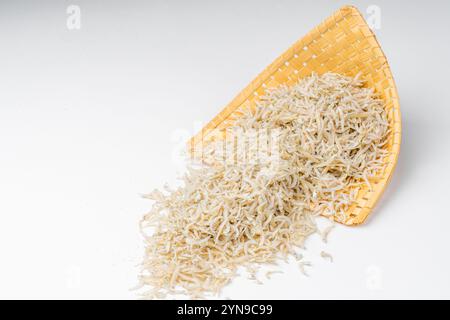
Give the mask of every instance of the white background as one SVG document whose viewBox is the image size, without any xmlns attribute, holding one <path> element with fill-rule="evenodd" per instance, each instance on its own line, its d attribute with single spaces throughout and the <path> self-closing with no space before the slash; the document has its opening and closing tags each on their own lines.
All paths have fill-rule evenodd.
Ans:
<svg viewBox="0 0 450 320">
<path fill-rule="evenodd" d="M 0 1 L 0 298 L 137 298 L 136 293 L 128 290 L 137 284 L 138 264 L 144 252 L 137 222 L 151 205 L 139 196 L 176 179 L 178 166 L 172 157 L 180 138 L 194 133 L 194 127 L 209 120 L 267 65 L 294 42 L 344 3 L 340 1 L 153 1 Z M 381 28 L 376 33 L 388 58 L 399 89 L 404 130 L 401 155 L 393 180 L 381 202 L 365 225 L 354 228 L 340 226 L 332 232 L 327 247 L 315 236 L 308 241 L 306 257 L 313 262 L 309 278 L 302 276 L 294 264 L 284 266 L 285 272 L 261 286 L 240 278 L 224 290 L 223 297 L 256 299 L 265 298 L 307 299 L 312 298 L 450 298 L 450 211 L 449 207 L 450 115 L 448 80 L 450 49 L 448 39 L 450 3 L 446 1 L 375 1 L 354 1 L 363 13 L 370 4 L 381 8 Z M 66 9 L 71 3 L 81 8 L 81 30 L 68 30 Z M 321 249 L 333 254 L 334 264 L 319 257 Z"/>
</svg>

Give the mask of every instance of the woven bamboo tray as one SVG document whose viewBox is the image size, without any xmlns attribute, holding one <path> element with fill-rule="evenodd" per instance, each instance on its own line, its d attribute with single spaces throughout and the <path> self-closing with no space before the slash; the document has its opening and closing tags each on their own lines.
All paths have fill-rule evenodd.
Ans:
<svg viewBox="0 0 450 320">
<path fill-rule="evenodd" d="M 371 180 L 372 190 L 363 187 L 359 193 L 355 204 L 350 207 L 346 214 L 346 220 L 342 222 L 347 225 L 356 225 L 364 222 L 387 186 L 394 170 L 399 154 L 401 138 L 401 120 L 398 95 L 393 77 L 386 58 L 375 36 L 357 9 L 351 6 L 345 6 L 317 26 L 280 56 L 260 74 L 196 135 L 189 142 L 189 147 L 191 154 L 198 151 L 201 146 L 216 138 L 217 134 L 232 123 L 234 118 L 238 115 L 237 109 L 241 107 L 253 107 L 259 96 L 264 95 L 266 88 L 276 87 L 282 84 L 292 85 L 302 78 L 314 72 L 321 74 L 329 71 L 351 76 L 361 73 L 361 79 L 365 80 L 368 86 L 374 88 L 385 102 L 391 129 L 387 148 L 389 155 L 385 158 L 386 168 L 379 178 Z"/>
</svg>

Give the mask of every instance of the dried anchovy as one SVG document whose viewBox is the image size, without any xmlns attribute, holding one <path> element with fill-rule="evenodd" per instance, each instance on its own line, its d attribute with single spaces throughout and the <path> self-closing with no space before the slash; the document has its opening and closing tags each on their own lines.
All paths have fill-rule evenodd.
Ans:
<svg viewBox="0 0 450 320">
<path fill-rule="evenodd" d="M 321 76 L 314 74 L 291 87 L 283 86 L 268 90 L 253 110 L 248 108 L 239 110 L 240 115 L 225 132 L 226 139 L 213 141 L 204 146 L 198 165 L 191 166 L 184 178 L 184 185 L 174 190 L 155 191 L 146 196 L 154 201 L 151 211 L 145 215 L 141 223 L 146 245 L 146 252 L 140 277 L 141 282 L 151 289 L 147 297 L 162 298 L 179 290 L 195 298 L 202 297 L 206 294 L 216 294 L 235 277 L 239 266 L 273 263 L 294 253 L 295 248 L 302 247 L 305 239 L 317 230 L 315 219 L 320 213 L 344 221 L 346 211 L 354 201 L 359 189 L 365 184 L 370 187 L 371 182 L 384 167 L 385 147 L 389 127 L 383 103 L 374 96 L 372 89 L 364 88 L 362 81 L 329 72 Z M 252 136 L 256 132 L 267 132 L 273 140 L 268 152 L 261 156 Z M 304 271 L 307 262 L 300 262 L 300 269 Z M 236 146 L 235 140 L 247 142 Z M 244 157 L 241 150 L 248 150 Z"/>
</svg>

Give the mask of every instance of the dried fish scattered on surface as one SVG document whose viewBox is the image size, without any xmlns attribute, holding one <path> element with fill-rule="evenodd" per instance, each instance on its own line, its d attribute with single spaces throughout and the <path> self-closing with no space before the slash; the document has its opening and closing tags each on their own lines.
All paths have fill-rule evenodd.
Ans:
<svg viewBox="0 0 450 320">
<path fill-rule="evenodd" d="M 179 290 L 195 298 L 218 292 L 235 277 L 239 267 L 251 265 L 256 268 L 262 263 L 273 263 L 294 253 L 294 249 L 302 246 L 306 238 L 317 231 L 315 219 L 320 214 L 344 221 L 346 211 L 353 202 L 362 184 L 371 185 L 371 180 L 384 168 L 385 146 L 388 130 L 387 116 L 382 101 L 376 98 L 372 89 L 364 88 L 361 80 L 327 72 L 321 76 L 314 74 L 291 87 L 283 86 L 267 90 L 254 109 L 240 110 L 241 114 L 226 131 L 226 138 L 212 142 L 203 147 L 200 163 L 190 167 L 183 179 L 184 185 L 173 190 L 155 191 L 146 196 L 154 201 L 151 211 L 144 216 L 141 225 L 145 239 L 146 251 L 139 280 L 148 288 L 147 297 L 158 298 Z M 260 147 L 261 136 L 269 137 L 269 143 Z M 304 272 L 305 263 L 301 261 L 301 268 Z"/>
<path fill-rule="evenodd" d="M 320 254 L 322 258 L 327 259 L 331 262 L 333 262 L 333 258 L 332 255 L 324 251 L 320 251 L 322 252 Z"/>
</svg>

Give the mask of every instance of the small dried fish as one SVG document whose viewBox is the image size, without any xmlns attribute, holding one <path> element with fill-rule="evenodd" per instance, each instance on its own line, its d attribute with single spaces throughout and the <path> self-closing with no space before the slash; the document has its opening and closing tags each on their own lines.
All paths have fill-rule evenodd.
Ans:
<svg viewBox="0 0 450 320">
<path fill-rule="evenodd" d="M 271 276 L 274 274 L 278 274 L 283 273 L 283 272 L 279 270 L 275 270 L 273 271 L 267 271 L 265 275 L 267 279 L 271 279 Z"/>
<path fill-rule="evenodd" d="M 332 255 L 324 251 L 320 251 L 322 252 L 320 254 L 322 258 L 327 259 L 331 262 L 333 262 L 333 258 Z"/>
<path fill-rule="evenodd" d="M 306 266 L 312 266 L 311 262 L 303 261 L 299 263 L 299 268 L 303 275 L 304 275 L 308 277 L 309 277 L 309 274 L 306 272 L 305 267 Z"/>
<path fill-rule="evenodd" d="M 333 224 L 330 225 L 325 228 L 321 233 L 321 238 L 324 243 L 327 243 L 328 239 L 328 236 L 329 234 L 335 226 L 334 222 Z"/>
<path fill-rule="evenodd" d="M 346 211 L 354 202 L 358 188 L 370 183 L 383 168 L 387 152 L 384 146 L 387 140 L 389 122 L 383 102 L 359 80 L 334 73 L 313 74 L 292 85 L 269 88 L 252 103 L 230 115 L 225 126 L 216 135 L 224 139 L 211 139 L 198 144 L 199 150 L 192 150 L 197 156 L 197 162 L 188 167 L 181 186 L 153 192 L 146 196 L 154 201 L 151 211 L 143 218 L 141 226 L 146 248 L 140 279 L 144 285 L 158 290 L 153 296 L 158 299 L 178 288 L 193 298 L 216 294 L 235 277 L 238 269 L 247 265 L 260 265 L 288 258 L 296 249 L 302 248 L 307 237 L 317 232 L 316 218 L 320 213 L 343 222 L 346 218 Z M 310 265 L 300 254 L 294 255 L 302 272 Z M 331 225 L 321 233 L 322 240 L 326 242 Z M 254 274 L 250 279 L 262 283 Z"/>
<path fill-rule="evenodd" d="M 257 283 L 255 284 L 262 285 L 263 283 L 260 279 L 259 280 L 255 274 L 253 274 L 249 276 L 248 279 L 253 281 Z"/>
</svg>

